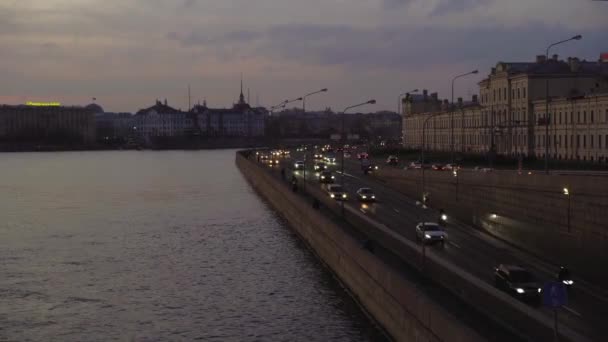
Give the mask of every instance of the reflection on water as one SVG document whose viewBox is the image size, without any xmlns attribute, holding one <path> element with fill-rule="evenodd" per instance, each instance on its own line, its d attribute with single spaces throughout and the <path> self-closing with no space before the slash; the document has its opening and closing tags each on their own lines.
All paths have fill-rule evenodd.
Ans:
<svg viewBox="0 0 608 342">
<path fill-rule="evenodd" d="M 383 338 L 336 283 L 277 217 L 250 189 L 234 166 L 234 151 L 168 152 L 130 152 L 25 153 L 1 155 L 0 208 L 2 215 L 0 236 L 0 340 L 108 341 L 113 340 L 155 341 L 182 340 L 240 341 L 244 340 L 355 341 L 377 340 Z"/>
</svg>

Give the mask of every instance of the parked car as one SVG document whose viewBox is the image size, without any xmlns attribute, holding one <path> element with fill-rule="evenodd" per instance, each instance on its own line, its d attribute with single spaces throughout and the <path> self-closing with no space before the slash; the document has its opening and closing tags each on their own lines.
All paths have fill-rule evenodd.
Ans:
<svg viewBox="0 0 608 342">
<path fill-rule="evenodd" d="M 365 152 L 362 152 L 357 154 L 357 158 L 358 160 L 367 159 L 369 158 L 369 154 Z"/>
<path fill-rule="evenodd" d="M 450 163 L 451 164 L 447 164 L 445 167 L 446 170 L 452 171 L 456 170 L 460 170 L 461 168 L 458 164 Z"/>
<path fill-rule="evenodd" d="M 330 171 L 324 171 L 320 173 L 319 178 L 320 183 L 329 184 L 334 183 L 335 177 Z"/>
<path fill-rule="evenodd" d="M 336 200 L 340 200 L 344 201 L 347 200 L 348 196 L 346 192 L 341 185 L 333 184 L 331 184 L 327 186 L 326 191 L 331 198 Z"/>
<path fill-rule="evenodd" d="M 399 163 L 399 161 L 397 157 L 392 155 L 387 158 L 386 163 L 388 165 L 397 166 Z"/>
<path fill-rule="evenodd" d="M 520 266 L 505 264 L 501 264 L 494 269 L 495 281 L 495 286 L 500 289 L 519 299 L 539 303 L 542 295 L 542 288 L 532 273 Z"/>
<path fill-rule="evenodd" d="M 431 222 L 423 222 L 416 224 L 416 237 L 417 241 L 422 241 L 422 243 L 428 244 L 439 243 L 443 246 L 448 237 L 447 233 L 439 224 Z"/>
<path fill-rule="evenodd" d="M 371 188 L 361 188 L 356 191 L 357 199 L 361 202 L 375 202 L 376 198 L 375 194 Z"/>
<path fill-rule="evenodd" d="M 431 168 L 436 171 L 443 171 L 445 170 L 445 166 L 443 164 L 439 164 L 435 163 L 437 164 L 432 164 Z"/>
<path fill-rule="evenodd" d="M 344 152 L 344 158 L 351 158 L 352 156 L 350 152 Z"/>
</svg>

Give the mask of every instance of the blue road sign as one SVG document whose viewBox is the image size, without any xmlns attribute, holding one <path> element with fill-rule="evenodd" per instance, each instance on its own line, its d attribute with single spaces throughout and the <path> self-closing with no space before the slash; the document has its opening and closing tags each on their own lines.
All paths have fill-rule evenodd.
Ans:
<svg viewBox="0 0 608 342">
<path fill-rule="evenodd" d="M 565 286 L 563 283 L 555 282 L 547 282 L 543 287 L 543 304 L 548 307 L 553 308 L 558 308 L 562 306 L 567 305 L 567 291 Z"/>
</svg>

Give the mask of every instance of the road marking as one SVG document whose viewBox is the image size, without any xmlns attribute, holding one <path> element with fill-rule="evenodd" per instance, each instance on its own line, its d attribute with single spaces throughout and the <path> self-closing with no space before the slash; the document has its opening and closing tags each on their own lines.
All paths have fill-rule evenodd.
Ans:
<svg viewBox="0 0 608 342">
<path fill-rule="evenodd" d="M 394 211 L 398 213 L 400 213 L 400 211 L 398 209 L 394 208 Z"/>
<path fill-rule="evenodd" d="M 366 211 L 364 209 L 360 209 L 361 212 L 365 214 L 366 214 Z"/>
<path fill-rule="evenodd" d="M 578 312 L 572 309 L 567 306 L 562 306 L 564 309 L 568 311 L 577 316 L 582 317 L 582 315 Z"/>
<path fill-rule="evenodd" d="M 460 248 L 462 247 L 457 244 L 451 241 L 447 242 L 457 248 L 462 249 Z"/>
</svg>

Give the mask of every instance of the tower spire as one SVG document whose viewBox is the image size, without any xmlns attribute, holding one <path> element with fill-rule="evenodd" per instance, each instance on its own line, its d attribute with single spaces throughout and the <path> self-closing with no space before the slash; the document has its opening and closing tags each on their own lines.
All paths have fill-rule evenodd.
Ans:
<svg viewBox="0 0 608 342">
<path fill-rule="evenodd" d="M 245 98 L 243 92 L 243 77 L 241 72 L 241 86 L 239 100 L 239 104 L 245 104 Z"/>
</svg>

